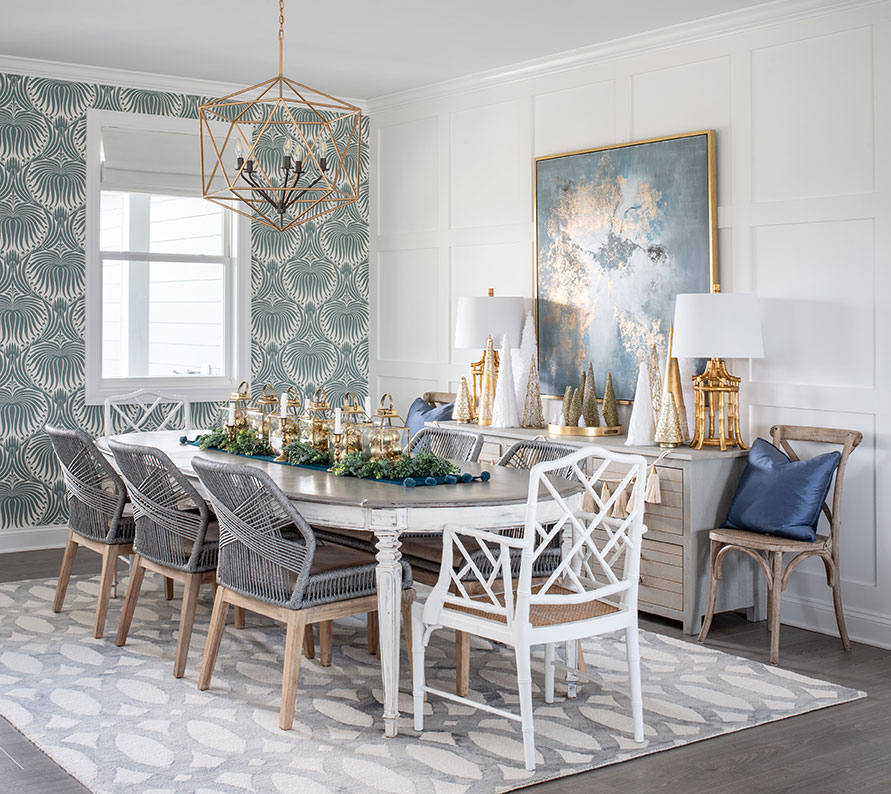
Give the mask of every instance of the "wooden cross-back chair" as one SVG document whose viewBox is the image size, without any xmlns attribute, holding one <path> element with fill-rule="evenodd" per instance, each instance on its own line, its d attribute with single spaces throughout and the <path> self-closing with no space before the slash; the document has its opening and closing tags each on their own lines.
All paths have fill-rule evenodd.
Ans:
<svg viewBox="0 0 891 794">
<path fill-rule="evenodd" d="M 862 440 L 862 435 L 859 431 L 804 426 L 776 425 L 770 431 L 774 445 L 780 448 L 794 461 L 802 460 L 789 442 L 808 442 L 836 445 L 842 447 L 831 498 L 831 507 L 825 500 L 821 510 L 829 525 L 829 535 L 818 535 L 814 541 L 793 540 L 745 530 L 715 529 L 710 532 L 710 575 L 708 609 L 699 635 L 699 642 L 704 642 L 708 634 L 714 614 L 717 591 L 717 581 L 721 578 L 722 564 L 725 556 L 732 551 L 739 551 L 753 558 L 761 568 L 766 578 L 768 595 L 768 624 L 771 635 L 770 664 L 778 664 L 781 608 L 781 596 L 794 569 L 804 560 L 813 557 L 819 557 L 824 564 L 828 586 L 832 588 L 835 613 L 840 637 L 845 650 L 851 649 L 843 614 L 839 561 L 840 550 L 839 535 L 841 515 L 841 503 L 845 472 L 849 456 Z M 794 555 L 784 568 L 784 557 L 786 553 Z"/>
<path fill-rule="evenodd" d="M 597 679 L 577 670 L 578 640 L 623 629 L 625 634 L 634 740 L 644 741 L 637 620 L 637 597 L 643 522 L 646 459 L 588 446 L 556 460 L 539 462 L 531 469 L 527 505 L 527 516 L 522 537 L 452 525 L 443 531 L 442 562 L 438 580 L 426 602 L 413 608 L 413 693 L 415 730 L 423 731 L 425 694 L 432 694 L 521 722 L 526 769 L 533 770 L 536 763 L 532 706 L 531 647 L 545 645 L 545 702 L 553 702 L 555 669 L 558 665 L 567 672 L 567 696 L 575 696 L 574 684 L 578 677 Z M 453 629 L 515 647 L 521 713 L 516 713 L 426 685 L 423 653 L 432 631 L 442 628 Z M 597 487 L 608 468 L 625 472 L 615 492 L 605 501 Z M 550 554 L 556 538 L 561 542 L 561 558 L 542 577 L 538 559 Z M 623 519 L 609 515 L 621 491 L 630 492 L 628 513 Z M 562 497 L 555 480 L 565 481 L 567 473 L 580 485 L 577 494 Z M 540 506 L 556 502 L 560 515 L 552 522 L 541 519 Z M 566 643 L 566 665 L 555 662 L 555 643 Z"/>
<path fill-rule="evenodd" d="M 170 393 L 144 388 L 126 394 L 116 395 L 106 398 L 104 402 L 104 435 L 106 440 L 116 432 L 116 427 L 121 428 L 117 432 L 138 432 L 148 430 L 181 430 L 188 435 L 192 431 L 190 404 L 185 397 Z"/>
</svg>

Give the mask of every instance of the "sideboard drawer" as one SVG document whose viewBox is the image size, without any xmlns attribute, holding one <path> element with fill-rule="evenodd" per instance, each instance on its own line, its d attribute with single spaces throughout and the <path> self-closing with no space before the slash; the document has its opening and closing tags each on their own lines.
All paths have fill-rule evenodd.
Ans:
<svg viewBox="0 0 891 794">
<path fill-rule="evenodd" d="M 683 609 L 684 570 L 683 565 L 683 546 L 653 540 L 649 540 L 644 536 L 641 553 L 639 600 L 641 608 L 652 606 L 679 610 Z"/>
</svg>

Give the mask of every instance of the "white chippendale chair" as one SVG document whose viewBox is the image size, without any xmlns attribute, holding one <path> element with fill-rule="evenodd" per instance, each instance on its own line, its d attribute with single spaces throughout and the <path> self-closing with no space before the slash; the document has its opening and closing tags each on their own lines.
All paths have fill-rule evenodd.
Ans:
<svg viewBox="0 0 891 794">
<path fill-rule="evenodd" d="M 192 432 L 190 402 L 183 396 L 146 388 L 125 394 L 110 396 L 104 400 L 104 435 L 106 443 L 111 435 L 115 434 L 115 422 L 123 422 L 122 432 L 138 432 L 146 430 L 181 430 L 186 434 Z"/>
<path fill-rule="evenodd" d="M 415 730 L 423 731 L 425 692 L 521 722 L 526 769 L 535 769 L 531 665 L 531 646 L 545 645 L 545 701 L 553 702 L 556 665 L 566 671 L 569 697 L 574 697 L 576 677 L 593 678 L 577 670 L 578 640 L 624 629 L 635 741 L 644 741 L 637 616 L 638 583 L 647 461 L 642 456 L 616 453 L 601 448 L 587 447 L 555 460 L 536 464 L 530 473 L 526 521 L 522 538 L 452 525 L 444 531 L 442 562 L 438 582 L 424 604 L 416 603 L 413 610 L 413 690 Z M 520 703 L 520 715 L 425 685 L 424 654 L 432 631 L 442 628 L 454 629 L 515 647 Z M 556 536 L 562 537 L 562 560 L 544 582 L 532 576 L 539 556 L 546 554 Z M 567 468 L 580 485 L 577 495 L 563 499 L 553 483 Z M 554 499 L 562 513 L 555 522 L 539 520 L 541 505 Z M 617 519 L 609 515 L 621 491 L 628 493 L 628 516 Z M 619 480 L 606 502 L 600 498 L 600 479 Z M 566 664 L 556 663 L 554 646 L 559 642 L 566 644 Z"/>
</svg>

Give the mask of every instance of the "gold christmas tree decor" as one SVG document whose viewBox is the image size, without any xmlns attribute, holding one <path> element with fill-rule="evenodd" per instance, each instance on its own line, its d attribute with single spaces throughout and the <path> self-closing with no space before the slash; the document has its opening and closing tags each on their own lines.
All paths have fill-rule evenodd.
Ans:
<svg viewBox="0 0 891 794">
<path fill-rule="evenodd" d="M 534 356 L 530 361 L 530 366 L 521 424 L 527 428 L 541 428 L 545 426 L 542 400 L 540 390 L 538 370 Z"/>
<path fill-rule="evenodd" d="M 661 448 L 673 448 L 681 445 L 683 441 L 677 410 L 675 406 L 673 394 L 669 390 L 662 395 L 660 415 L 655 434 L 655 441 Z"/>
<path fill-rule="evenodd" d="M 618 413 L 611 372 L 608 373 L 603 400 L 603 420 L 605 425 L 609 427 L 619 426 Z"/>
<path fill-rule="evenodd" d="M 478 416 L 478 425 L 483 426 L 491 426 L 493 409 L 496 386 L 495 359 L 494 343 L 490 335 L 487 340 L 484 357 L 482 383 Z"/>
<path fill-rule="evenodd" d="M 586 375 L 583 379 L 583 385 L 582 389 L 583 395 L 583 414 L 586 427 L 600 427 L 600 418 L 597 404 L 596 385 L 593 370 L 593 365 L 589 363 Z"/>
<path fill-rule="evenodd" d="M 469 389 L 466 378 L 462 376 L 456 399 L 453 417 L 458 423 L 470 423 L 473 419 L 470 407 L 470 396 Z"/>
<path fill-rule="evenodd" d="M 648 364 L 650 391 L 654 421 L 657 421 L 660 414 L 661 405 L 662 375 L 656 345 L 653 344 Z"/>
</svg>

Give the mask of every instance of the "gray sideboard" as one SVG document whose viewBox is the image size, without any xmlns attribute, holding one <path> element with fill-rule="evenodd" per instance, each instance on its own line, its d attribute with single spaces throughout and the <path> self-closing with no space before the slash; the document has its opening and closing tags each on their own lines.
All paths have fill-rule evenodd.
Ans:
<svg viewBox="0 0 891 794">
<path fill-rule="evenodd" d="M 707 603 L 709 552 L 708 530 L 722 525 L 746 460 L 746 452 L 736 449 L 723 452 L 710 449 L 696 450 L 683 446 L 671 451 L 658 465 L 662 497 L 662 504 L 648 504 L 644 519 L 647 529 L 642 546 L 639 605 L 641 611 L 682 621 L 685 634 L 698 634 Z M 550 436 L 540 430 L 516 428 L 496 428 L 452 422 L 438 422 L 435 426 L 460 428 L 481 434 L 485 440 L 481 460 L 495 461 L 516 441 L 543 437 L 578 446 L 596 445 L 618 452 L 641 454 L 652 464 L 664 450 L 654 446 L 624 446 L 624 436 L 585 439 L 566 436 Z M 763 613 L 763 599 L 754 561 L 743 555 L 729 555 L 724 561 L 722 583 L 718 590 L 717 612 L 746 608 L 750 620 Z"/>
</svg>

